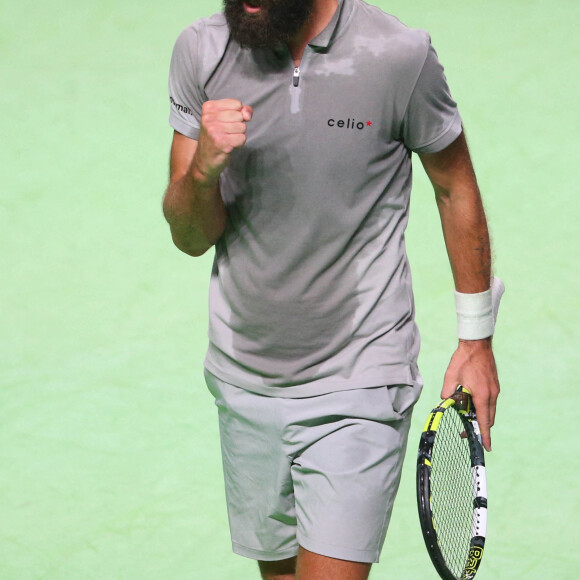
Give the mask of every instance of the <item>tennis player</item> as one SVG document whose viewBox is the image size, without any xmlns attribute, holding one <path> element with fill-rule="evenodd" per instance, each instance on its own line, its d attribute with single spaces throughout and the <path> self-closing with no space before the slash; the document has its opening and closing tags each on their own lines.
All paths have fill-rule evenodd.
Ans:
<svg viewBox="0 0 580 580">
<path fill-rule="evenodd" d="M 427 32 L 407 28 L 393 17 L 360 0 L 224 0 L 224 12 L 192 23 L 177 38 L 170 67 L 170 122 L 174 130 L 168 187 L 163 206 L 175 245 L 190 256 L 199 256 L 215 245 L 215 260 L 211 275 L 209 345 L 205 362 L 205 379 L 218 407 L 229 520 L 234 552 L 258 561 L 263 579 L 363 580 L 380 555 L 400 478 L 412 410 L 423 386 L 417 363 L 420 338 L 415 322 L 411 277 L 403 238 L 408 219 L 412 152 L 417 153 L 434 187 L 456 289 L 460 341 L 444 379 L 443 395 L 451 395 L 459 383 L 471 390 L 486 448 L 491 449 L 490 433 L 499 389 L 492 347 L 490 247 L 486 219 L 457 108 Z"/>
</svg>

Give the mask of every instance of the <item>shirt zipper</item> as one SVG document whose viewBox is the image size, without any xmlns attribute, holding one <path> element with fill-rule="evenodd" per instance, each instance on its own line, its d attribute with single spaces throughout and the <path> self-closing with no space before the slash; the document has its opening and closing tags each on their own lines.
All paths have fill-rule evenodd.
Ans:
<svg viewBox="0 0 580 580">
<path fill-rule="evenodd" d="M 300 67 L 296 67 L 294 68 L 293 79 L 293 85 L 294 87 L 298 87 L 299 86 L 300 76 Z"/>
</svg>

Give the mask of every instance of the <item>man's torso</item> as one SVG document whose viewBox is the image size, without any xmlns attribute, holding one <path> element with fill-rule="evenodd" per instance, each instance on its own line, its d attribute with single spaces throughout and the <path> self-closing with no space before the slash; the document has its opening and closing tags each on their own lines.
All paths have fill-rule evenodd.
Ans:
<svg viewBox="0 0 580 580">
<path fill-rule="evenodd" d="M 236 98 L 255 109 L 248 127 L 246 145 L 232 154 L 230 165 L 221 176 L 220 187 L 228 212 L 228 228 L 217 244 L 210 289 L 210 344 L 206 360 L 207 369 L 222 379 L 256 392 L 286 397 L 309 396 L 330 391 L 398 383 L 413 384 L 420 382 L 416 364 L 420 339 L 415 325 L 411 278 L 404 245 L 411 186 L 411 151 L 404 139 L 405 113 L 431 45 L 426 32 L 408 29 L 397 20 L 358 0 L 344 0 L 330 25 L 307 46 L 298 77 L 288 50 L 244 50 L 230 40 L 222 14 L 194 23 L 190 33 L 199 93 L 186 106 L 194 110 L 196 101 Z M 190 120 L 183 111 L 173 127 L 181 131 L 181 119 Z"/>
</svg>

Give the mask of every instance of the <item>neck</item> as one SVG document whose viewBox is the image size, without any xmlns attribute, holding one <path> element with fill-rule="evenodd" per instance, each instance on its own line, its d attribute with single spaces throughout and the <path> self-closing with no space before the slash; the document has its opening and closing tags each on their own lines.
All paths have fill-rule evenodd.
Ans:
<svg viewBox="0 0 580 580">
<path fill-rule="evenodd" d="M 296 66 L 298 66 L 300 62 L 305 49 L 309 42 L 324 30 L 331 20 L 338 6 L 338 0 L 315 0 L 312 15 L 295 39 L 288 44 L 292 57 Z"/>
</svg>

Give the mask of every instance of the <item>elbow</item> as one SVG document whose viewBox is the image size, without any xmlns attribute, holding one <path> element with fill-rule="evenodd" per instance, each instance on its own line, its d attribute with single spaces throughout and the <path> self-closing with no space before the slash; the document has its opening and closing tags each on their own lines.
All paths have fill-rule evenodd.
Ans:
<svg viewBox="0 0 580 580">
<path fill-rule="evenodd" d="M 169 225 L 170 230 L 173 243 L 179 250 L 188 255 L 194 257 L 199 257 L 206 253 L 215 243 L 209 240 L 199 232 L 197 232 L 190 226 L 179 224 L 179 219 L 176 218 L 173 207 L 164 200 L 163 207 L 163 213 Z"/>
<path fill-rule="evenodd" d="M 188 255 L 192 257 L 199 257 L 206 253 L 213 245 L 209 243 L 202 245 L 199 244 L 195 245 L 189 242 L 189 243 L 180 238 L 174 234 L 172 234 L 172 239 L 174 244 L 179 250 Z"/>
</svg>

